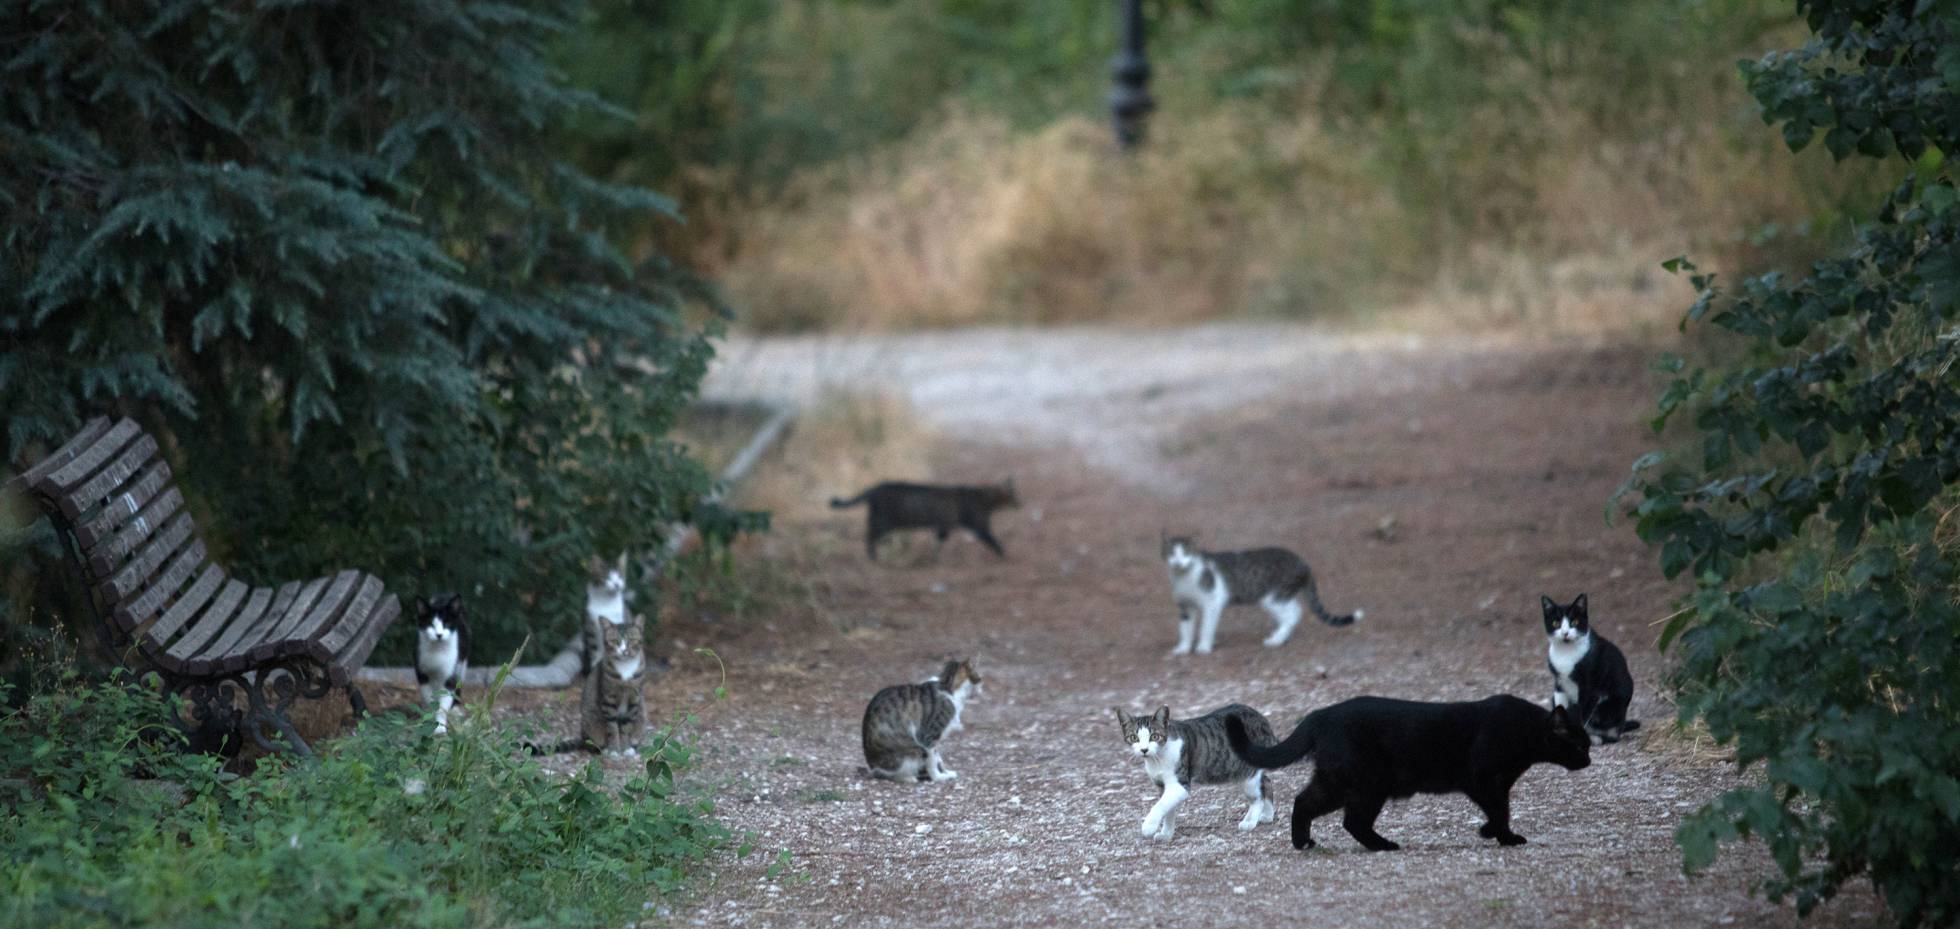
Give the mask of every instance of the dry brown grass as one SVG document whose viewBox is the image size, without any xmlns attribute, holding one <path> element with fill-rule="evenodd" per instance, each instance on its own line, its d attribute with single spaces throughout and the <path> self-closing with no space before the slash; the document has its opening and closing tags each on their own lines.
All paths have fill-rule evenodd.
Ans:
<svg viewBox="0 0 1960 929">
<path fill-rule="evenodd" d="M 1833 172 L 1818 152 L 1794 159 L 1757 123 L 1736 90 L 1701 101 L 1662 132 L 1640 138 L 1607 138 L 1581 103 L 1547 98 L 1533 128 L 1546 143 L 1521 152 L 1499 114 L 1470 122 L 1456 142 L 1455 187 L 1416 203 L 1387 180 L 1406 153 L 1382 149 L 1365 130 L 1335 135 L 1314 118 L 1275 119 L 1270 108 L 1230 105 L 1158 115 L 1150 145 L 1131 158 L 1113 152 L 1104 125 L 1074 116 L 1025 132 L 994 118 L 958 111 L 874 158 L 809 173 L 786 198 L 747 211 L 745 245 L 720 272 L 750 328 L 769 330 L 922 328 L 987 323 L 1174 323 L 1241 315 L 1337 319 L 1403 317 L 1396 325 L 1484 330 L 1549 325 L 1564 331 L 1620 331 L 1672 324 L 1688 301 L 1686 286 L 1670 284 L 1658 261 L 1687 252 L 1724 269 L 1802 257 L 1826 243 L 1753 240 L 1748 231 L 1825 212 L 1858 177 Z"/>
</svg>

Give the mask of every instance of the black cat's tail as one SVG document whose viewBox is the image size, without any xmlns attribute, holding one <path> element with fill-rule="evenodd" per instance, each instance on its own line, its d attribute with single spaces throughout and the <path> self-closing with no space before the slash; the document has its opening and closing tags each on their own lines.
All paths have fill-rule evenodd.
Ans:
<svg viewBox="0 0 1960 929">
<path fill-rule="evenodd" d="M 1629 732 L 1640 728 L 1640 720 L 1628 719 L 1623 722 L 1619 728 L 1620 733 Z"/>
<path fill-rule="evenodd" d="M 1330 615 L 1320 600 L 1315 580 L 1311 572 L 1306 572 L 1298 592 L 1303 593 L 1306 604 L 1316 617 L 1330 626 L 1341 627 L 1350 625 L 1365 616 L 1365 611 L 1360 609 L 1344 615 Z"/>
<path fill-rule="evenodd" d="M 829 503 L 830 508 L 841 509 L 848 508 L 864 502 L 870 494 L 870 490 L 867 490 L 854 497 L 846 499 L 832 497 Z"/>
<path fill-rule="evenodd" d="M 1314 718 L 1310 713 L 1285 740 L 1270 746 L 1254 746 L 1243 721 L 1235 716 L 1225 719 L 1226 734 L 1232 749 L 1243 761 L 1256 767 L 1269 769 L 1287 766 L 1312 753 L 1316 741 L 1312 729 Z"/>
</svg>

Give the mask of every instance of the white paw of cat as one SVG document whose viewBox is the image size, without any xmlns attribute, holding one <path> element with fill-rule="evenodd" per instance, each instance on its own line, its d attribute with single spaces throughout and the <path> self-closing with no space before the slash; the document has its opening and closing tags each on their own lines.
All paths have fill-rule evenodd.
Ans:
<svg viewBox="0 0 1960 929">
<path fill-rule="evenodd" d="M 951 770 L 942 770 L 930 776 L 935 781 L 944 781 L 958 778 L 958 773 Z"/>
<path fill-rule="evenodd" d="M 1196 652 L 1199 654 L 1210 654 L 1213 650 L 1212 646 L 1208 645 L 1200 645 L 1196 647 Z"/>
<path fill-rule="evenodd" d="M 1275 633 L 1270 635 L 1263 640 L 1263 644 L 1267 647 L 1276 647 L 1285 644 L 1290 637 L 1290 630 L 1289 633 Z"/>
<path fill-rule="evenodd" d="M 1174 823 L 1167 818 L 1157 830 L 1152 837 L 1157 841 L 1164 842 L 1168 842 L 1173 839 L 1175 832 Z"/>
<path fill-rule="evenodd" d="M 1171 656 L 1182 656 L 1191 654 L 1192 650 L 1191 646 L 1187 644 L 1180 644 L 1173 649 L 1170 653 Z"/>
<path fill-rule="evenodd" d="M 1144 838 L 1155 838 L 1160 830 L 1161 821 L 1148 816 L 1142 825 L 1141 832 Z"/>
<path fill-rule="evenodd" d="M 636 747 L 628 747 L 623 754 L 628 757 L 638 757 L 639 754 Z"/>
<path fill-rule="evenodd" d="M 1262 802 L 1260 810 L 1260 822 L 1275 822 L 1276 814 L 1276 809 L 1274 803 L 1268 799 Z"/>
<path fill-rule="evenodd" d="M 433 730 L 435 735 L 442 735 L 447 733 L 448 729 L 447 725 L 443 723 L 438 723 Z"/>
</svg>

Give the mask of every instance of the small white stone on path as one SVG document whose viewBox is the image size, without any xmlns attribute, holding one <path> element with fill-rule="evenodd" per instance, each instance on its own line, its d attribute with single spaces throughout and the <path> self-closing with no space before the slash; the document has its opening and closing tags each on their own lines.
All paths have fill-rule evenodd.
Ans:
<svg viewBox="0 0 1960 929">
<path fill-rule="evenodd" d="M 930 824 L 918 824 L 914 830 L 915 834 L 923 835 L 928 834 L 933 831 L 933 826 Z"/>
</svg>

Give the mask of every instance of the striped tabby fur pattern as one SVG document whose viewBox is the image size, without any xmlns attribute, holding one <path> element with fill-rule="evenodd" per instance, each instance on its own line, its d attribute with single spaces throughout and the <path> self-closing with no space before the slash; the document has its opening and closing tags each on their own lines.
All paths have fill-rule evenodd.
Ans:
<svg viewBox="0 0 1960 929">
<path fill-rule="evenodd" d="M 581 739 L 586 748 L 609 755 L 637 756 L 637 745 L 648 722 L 641 687 L 645 662 L 644 643 L 644 617 L 634 613 L 624 624 L 594 623 L 592 628 L 600 632 L 601 653 L 597 665 L 586 677 L 581 705 Z"/>
<path fill-rule="evenodd" d="M 1229 704 L 1200 717 L 1186 720 L 1172 720 L 1167 706 L 1148 716 L 1131 716 L 1119 708 L 1115 712 L 1130 751 L 1144 759 L 1144 770 L 1163 791 L 1142 822 L 1142 835 L 1166 842 L 1174 836 L 1176 810 L 1188 796 L 1190 784 L 1240 783 L 1251 804 L 1238 826 L 1246 832 L 1274 819 L 1275 809 L 1262 771 L 1245 762 L 1233 751 L 1227 735 L 1226 719 L 1238 719 L 1248 732 L 1273 732 L 1269 721 L 1255 709 L 1239 704 Z"/>
<path fill-rule="evenodd" d="M 938 676 L 918 684 L 893 685 L 880 690 L 867 705 L 862 724 L 862 740 L 866 762 L 873 776 L 894 780 L 941 781 L 956 778 L 958 773 L 944 768 L 938 747 L 944 736 L 964 728 L 959 717 L 969 696 L 980 692 L 982 680 L 970 661 L 949 661 Z"/>
<path fill-rule="evenodd" d="M 1178 610 L 1179 641 L 1172 655 L 1212 652 L 1217 626 L 1225 606 L 1257 603 L 1275 620 L 1275 629 L 1263 642 L 1270 648 L 1286 643 L 1301 618 L 1303 606 L 1330 626 L 1346 626 L 1363 617 L 1361 609 L 1345 615 L 1330 615 L 1321 603 L 1313 573 L 1298 555 L 1278 546 L 1233 552 L 1200 551 L 1191 537 L 1164 537 L 1161 551 L 1167 565 Z"/>
</svg>

